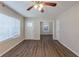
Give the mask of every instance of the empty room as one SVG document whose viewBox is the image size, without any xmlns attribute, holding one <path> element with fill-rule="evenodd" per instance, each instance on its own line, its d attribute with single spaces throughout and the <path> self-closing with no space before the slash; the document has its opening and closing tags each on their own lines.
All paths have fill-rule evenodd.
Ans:
<svg viewBox="0 0 79 59">
<path fill-rule="evenodd" d="M 78 57 L 79 55 L 79 23 L 79 1 L 0 1 L 0 57 Z"/>
</svg>

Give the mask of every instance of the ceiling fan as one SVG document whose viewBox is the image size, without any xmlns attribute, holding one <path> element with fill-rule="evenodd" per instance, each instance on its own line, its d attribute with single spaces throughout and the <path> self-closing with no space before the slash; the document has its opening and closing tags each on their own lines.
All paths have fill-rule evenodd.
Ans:
<svg viewBox="0 0 79 59">
<path fill-rule="evenodd" d="M 43 14 L 44 10 L 44 7 L 47 6 L 49 6 L 54 7 L 58 4 L 50 2 L 38 1 L 32 1 L 33 3 L 33 5 L 28 8 L 27 11 L 29 11 L 33 8 L 34 8 L 42 12 Z"/>
</svg>

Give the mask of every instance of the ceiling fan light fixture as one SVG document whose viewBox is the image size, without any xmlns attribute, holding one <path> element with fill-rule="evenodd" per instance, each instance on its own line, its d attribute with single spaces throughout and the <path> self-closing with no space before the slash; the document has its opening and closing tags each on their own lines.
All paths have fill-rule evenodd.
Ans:
<svg viewBox="0 0 79 59">
<path fill-rule="evenodd" d="M 35 5 L 34 8 L 37 9 L 38 7 L 38 5 Z"/>
<path fill-rule="evenodd" d="M 32 1 L 33 3 L 34 4 L 27 9 L 29 11 L 33 8 L 38 10 L 42 12 L 44 12 L 44 7 L 47 6 L 55 7 L 57 4 L 52 2 L 53 3 L 49 2 L 37 1 Z"/>
<path fill-rule="evenodd" d="M 39 7 L 38 10 L 41 11 L 43 9 Z"/>
<path fill-rule="evenodd" d="M 39 4 L 39 7 L 42 8 L 44 7 L 43 4 Z"/>
</svg>

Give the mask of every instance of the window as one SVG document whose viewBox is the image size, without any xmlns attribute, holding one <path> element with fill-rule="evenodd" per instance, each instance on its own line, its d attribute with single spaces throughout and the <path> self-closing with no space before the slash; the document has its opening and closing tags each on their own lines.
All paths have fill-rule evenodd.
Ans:
<svg viewBox="0 0 79 59">
<path fill-rule="evenodd" d="M 49 27 L 48 23 L 43 23 L 43 32 L 49 32 Z"/>
<path fill-rule="evenodd" d="M 17 19 L 7 16 L 3 14 L 0 14 L 0 41 L 1 41 L 5 40 L 9 38 L 13 38 L 20 35 L 20 21 Z"/>
</svg>

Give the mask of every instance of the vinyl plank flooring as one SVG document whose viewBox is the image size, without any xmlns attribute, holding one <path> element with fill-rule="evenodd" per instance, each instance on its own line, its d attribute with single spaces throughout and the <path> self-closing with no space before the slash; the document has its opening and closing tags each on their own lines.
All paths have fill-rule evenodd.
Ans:
<svg viewBox="0 0 79 59">
<path fill-rule="evenodd" d="M 63 46 L 62 44 L 57 41 L 57 40 L 54 40 L 49 37 L 46 36 L 46 37 L 45 36 L 41 40 L 25 40 L 19 44 L 11 50 L 5 54 L 2 57 L 77 57 L 74 53 L 69 50 L 70 50 Z M 44 38 L 45 37 L 45 38 Z"/>
</svg>

